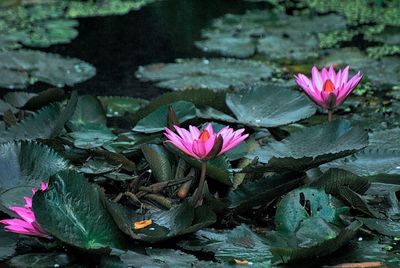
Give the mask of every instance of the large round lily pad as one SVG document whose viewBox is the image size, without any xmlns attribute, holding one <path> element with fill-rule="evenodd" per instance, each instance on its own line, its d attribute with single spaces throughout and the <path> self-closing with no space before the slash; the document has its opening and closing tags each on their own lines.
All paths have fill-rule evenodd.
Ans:
<svg viewBox="0 0 400 268">
<path fill-rule="evenodd" d="M 0 52 L 0 74 L 3 78 L 0 82 L 0 87 L 11 88 L 16 88 L 20 89 L 38 81 L 44 82 L 58 87 L 62 87 L 66 85 L 73 86 L 73 85 L 86 80 L 94 76 L 96 72 L 94 67 L 91 65 L 78 59 L 61 57 L 60 55 L 31 50 L 25 50 L 9 51 Z"/>
<path fill-rule="evenodd" d="M 223 90 L 232 87 L 241 87 L 248 83 L 258 82 L 259 80 L 270 78 L 272 74 L 272 67 L 255 61 L 228 59 L 188 59 L 186 60 L 181 60 L 176 63 L 165 64 L 161 63 L 153 64 L 139 67 L 136 76 L 143 81 L 153 81 L 158 82 L 158 86 L 174 90 L 178 90 L 202 88 L 217 90 Z"/>
<path fill-rule="evenodd" d="M 250 87 L 246 92 L 242 92 L 227 94 L 226 103 L 238 120 L 240 122 L 247 125 L 258 127 L 275 127 L 284 125 L 298 121 L 312 116 L 316 111 L 315 106 L 308 100 L 306 96 L 286 87 L 269 84 L 261 84 Z"/>
<path fill-rule="evenodd" d="M 251 158 L 258 157 L 258 161 L 267 165 L 259 167 L 264 170 L 283 171 L 293 170 L 294 171 L 304 170 L 315 167 L 327 162 L 350 155 L 364 148 L 368 145 L 368 137 L 367 132 L 360 128 L 351 126 L 349 121 L 339 120 L 306 128 L 300 131 L 294 133 L 284 140 L 270 143 L 250 153 L 247 157 Z"/>
</svg>

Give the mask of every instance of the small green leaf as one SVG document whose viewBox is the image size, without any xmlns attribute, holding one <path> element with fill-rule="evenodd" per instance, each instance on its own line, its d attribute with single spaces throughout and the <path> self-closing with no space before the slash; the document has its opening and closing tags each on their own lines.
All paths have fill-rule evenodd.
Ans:
<svg viewBox="0 0 400 268">
<path fill-rule="evenodd" d="M 150 144 L 145 144 L 141 146 L 141 148 L 143 153 L 157 181 L 167 181 L 173 179 L 172 168 L 170 156 L 167 150 L 162 145 Z"/>
</svg>

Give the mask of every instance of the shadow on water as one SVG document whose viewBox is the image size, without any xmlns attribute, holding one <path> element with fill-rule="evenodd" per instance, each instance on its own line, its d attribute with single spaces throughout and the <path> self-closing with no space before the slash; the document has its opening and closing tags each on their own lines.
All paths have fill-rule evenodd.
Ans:
<svg viewBox="0 0 400 268">
<path fill-rule="evenodd" d="M 75 86 L 82 93 L 98 95 L 121 95 L 148 98 L 161 94 L 163 90 L 161 90 L 150 83 L 142 83 L 135 78 L 134 73 L 138 66 L 158 62 L 172 62 L 177 58 L 189 58 L 206 56 L 194 46 L 194 41 L 200 39 L 201 29 L 208 25 L 211 20 L 227 13 L 244 13 L 246 9 L 257 7 L 257 4 L 236 0 L 164 0 L 146 6 L 140 10 L 131 12 L 125 15 L 87 18 L 80 19 L 79 36 L 69 44 L 53 46 L 45 50 L 67 56 L 76 57 L 92 64 L 97 68 L 97 74 L 94 78 Z M 41 87 L 44 85 L 37 85 L 33 88 Z"/>
</svg>

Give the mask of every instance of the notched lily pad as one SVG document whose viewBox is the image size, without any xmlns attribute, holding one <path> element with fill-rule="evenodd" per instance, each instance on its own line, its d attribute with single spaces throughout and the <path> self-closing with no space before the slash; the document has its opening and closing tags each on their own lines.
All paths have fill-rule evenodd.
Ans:
<svg viewBox="0 0 400 268">
<path fill-rule="evenodd" d="M 279 142 L 278 141 L 270 143 L 250 153 L 247 157 L 251 158 L 258 157 L 258 161 L 267 165 L 262 166 L 258 166 L 259 170 L 286 171 L 291 170 L 296 171 L 309 169 L 330 161 L 350 155 L 362 149 L 368 145 L 368 137 L 367 132 L 360 128 L 351 126 L 349 121 L 339 120 L 306 128 L 294 133 L 287 138 Z"/>
<path fill-rule="evenodd" d="M 269 84 L 261 84 L 259 85 L 252 86 L 245 92 L 231 93 L 227 94 L 226 100 L 226 104 L 237 118 L 239 122 L 248 125 L 258 127 L 277 127 L 298 121 L 312 116 L 316 111 L 315 107 L 311 103 L 304 94 L 301 94 L 287 87 Z"/>
<path fill-rule="evenodd" d="M 188 59 L 186 60 L 181 60 L 176 63 L 165 64 L 160 63 L 139 67 L 136 76 L 143 81 L 153 81 L 158 82 L 158 86 L 174 90 L 195 89 L 203 88 L 215 90 L 223 90 L 232 87 L 240 87 L 246 84 L 260 81 L 271 77 L 273 69 L 269 66 L 255 61 L 228 59 Z"/>
</svg>

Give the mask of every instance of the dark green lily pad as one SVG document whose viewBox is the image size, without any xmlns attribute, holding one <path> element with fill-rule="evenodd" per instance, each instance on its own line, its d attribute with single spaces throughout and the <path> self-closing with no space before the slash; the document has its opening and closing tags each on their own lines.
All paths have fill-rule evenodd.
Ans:
<svg viewBox="0 0 400 268">
<path fill-rule="evenodd" d="M 341 230 L 337 236 L 332 238 L 330 237 L 317 244 L 310 247 L 294 247 L 291 245 L 284 246 L 284 242 L 282 241 L 282 245 L 278 246 L 271 246 L 271 251 L 276 259 L 286 263 L 286 262 L 293 263 L 297 261 L 304 260 L 312 258 L 325 256 L 330 254 L 336 251 L 345 245 L 356 236 L 358 230 L 362 225 L 360 222 L 356 221 L 352 223 L 352 224 Z M 270 237 L 265 238 L 270 241 L 271 237 Z"/>
<path fill-rule="evenodd" d="M 400 237 L 400 222 L 395 221 L 378 219 L 374 218 L 367 218 L 357 217 L 357 220 L 361 221 L 362 223 L 370 229 L 378 232 L 382 234 L 387 236 Z"/>
<path fill-rule="evenodd" d="M 295 232 L 301 223 L 309 217 L 320 217 L 330 223 L 339 223 L 340 221 L 338 214 L 343 211 L 344 205 L 337 199 L 325 193 L 323 190 L 310 188 L 300 188 L 292 191 L 283 197 L 281 201 L 278 203 L 275 218 L 275 222 L 278 231 L 285 233 L 291 233 Z"/>
<path fill-rule="evenodd" d="M 172 106 L 175 112 L 180 124 L 188 120 L 195 118 L 197 114 L 196 111 L 196 107 L 191 102 L 183 101 L 178 101 L 168 105 L 164 105 L 160 107 L 156 110 L 140 120 L 132 130 L 138 132 L 149 133 L 153 133 L 163 131 L 166 126 L 167 128 L 167 123 L 168 107 Z"/>
<path fill-rule="evenodd" d="M 196 42 L 196 46 L 206 52 L 218 53 L 223 55 L 244 58 L 251 56 L 257 52 L 264 54 L 267 58 L 275 60 L 287 59 L 290 60 L 302 60 L 310 58 L 316 58 L 318 55 L 318 44 L 317 33 L 322 33 L 345 28 L 345 20 L 341 17 L 337 15 L 331 14 L 323 16 L 288 16 L 285 14 L 263 10 L 250 10 L 244 14 L 238 15 L 228 14 L 220 18 L 214 20 L 211 27 L 203 30 L 202 34 L 203 40 Z"/>
<path fill-rule="evenodd" d="M 0 85 L 2 87 L 14 89 L 14 88 L 21 89 L 38 81 L 44 82 L 58 87 L 62 87 L 66 85 L 71 86 L 84 81 L 94 76 L 96 72 L 93 66 L 77 59 L 71 58 L 64 58 L 58 55 L 31 50 L 19 50 L 17 51 L 8 51 L 0 52 L 0 72 L 1 76 L 6 78 L 1 80 Z"/>
<path fill-rule="evenodd" d="M 278 171 L 286 171 L 291 170 L 296 171 L 309 169 L 330 161 L 350 155 L 362 149 L 368 145 L 368 137 L 367 132 L 360 128 L 351 126 L 349 121 L 339 120 L 306 128 L 294 133 L 287 138 L 279 142 L 272 142 L 248 154 L 249 158 L 258 157 L 258 161 L 267 165 L 259 167 L 259 169 Z"/>
<path fill-rule="evenodd" d="M 369 144 L 368 148 L 375 148 L 392 150 L 396 150 L 400 151 L 400 145 L 398 141 L 400 140 L 400 128 L 395 128 L 393 129 L 389 129 L 385 130 L 375 131 L 369 134 Z"/>
<path fill-rule="evenodd" d="M 73 140 L 74 146 L 81 149 L 91 149 L 103 146 L 105 144 L 109 143 L 115 139 L 117 137 L 107 128 L 101 128 L 97 129 L 89 129 L 81 131 L 78 131 L 72 132 L 68 134 Z"/>
<path fill-rule="evenodd" d="M 372 178 L 370 179 L 378 178 L 382 176 L 398 178 L 400 175 L 400 169 L 399 165 L 400 155 L 400 151 L 395 150 L 383 149 L 382 150 L 378 148 L 372 149 L 368 148 L 352 156 L 347 157 L 343 159 L 337 160 L 326 164 L 321 167 L 324 170 L 330 168 L 340 168 L 351 172 L 360 176 L 367 177 Z"/>
<path fill-rule="evenodd" d="M 228 198 L 230 202 L 230 208 L 233 208 L 237 211 L 242 211 L 246 212 L 250 208 L 258 206 L 261 204 L 265 204 L 284 194 L 298 186 L 300 182 L 305 177 L 300 174 L 294 172 L 290 173 L 286 173 L 280 174 L 273 176 L 266 176 L 254 181 L 245 182 L 240 185 L 234 190 L 230 192 Z"/>
<path fill-rule="evenodd" d="M 20 268 L 31 267 L 43 268 L 50 267 L 65 267 L 71 262 L 73 258 L 64 253 L 27 253 L 29 254 L 24 254 L 14 257 L 7 262 L 12 267 Z"/>
<path fill-rule="evenodd" d="M 275 127 L 284 125 L 298 121 L 312 116 L 316 111 L 315 107 L 311 103 L 304 94 L 301 94 L 286 87 L 265 84 L 267 85 L 260 84 L 249 88 L 246 92 L 231 93 L 226 96 L 226 104 L 237 118 L 239 122 L 248 125 L 258 127 Z"/>
<path fill-rule="evenodd" d="M 120 166 L 114 165 L 110 163 L 96 159 L 90 159 L 90 160 L 86 162 L 80 167 L 79 171 L 86 174 L 95 175 L 107 174 L 119 169 Z"/>
<path fill-rule="evenodd" d="M 53 150 L 46 146 L 33 142 L 19 142 L 17 143 L 8 143 L 0 145 L 0 189 L 3 191 L 18 186 L 31 186 L 37 188 L 40 184 L 40 182 L 45 181 L 52 175 L 61 170 L 68 168 L 68 161 L 63 158 Z"/>
<path fill-rule="evenodd" d="M 23 197 L 27 196 L 28 197 L 32 196 L 32 186 L 17 186 L 19 187 L 14 187 L 4 191 L 0 193 L 0 210 L 10 215 L 15 216 L 15 213 L 9 210 L 10 207 L 24 207 L 25 205 L 25 201 Z"/>
<path fill-rule="evenodd" d="M 231 262 L 235 259 L 244 260 L 254 263 L 267 263 L 272 257 L 269 246 L 265 244 L 263 240 L 254 233 L 247 227 L 245 225 L 241 225 L 230 231 L 227 235 L 226 239 L 222 245 L 216 250 L 215 256 L 217 259 L 226 261 Z"/>
<path fill-rule="evenodd" d="M 340 188 L 345 186 L 349 188 L 357 193 L 362 194 L 366 192 L 370 186 L 370 182 L 368 179 L 364 178 L 345 170 L 334 168 L 328 170 L 316 181 L 311 184 L 314 187 L 319 187 L 324 189 L 327 193 L 332 194 L 336 196 L 340 196 Z"/>
<path fill-rule="evenodd" d="M 5 112 L 9 111 L 13 113 L 17 113 L 18 111 L 19 110 L 15 108 L 15 107 L 8 103 L 0 99 L 0 115 L 4 115 Z"/>
<path fill-rule="evenodd" d="M 62 171 L 52 176 L 49 181 L 49 188 L 43 192 L 38 192 L 34 195 L 33 202 L 33 210 L 36 216 L 38 222 L 44 230 L 65 243 L 82 249 L 91 250 L 98 250 L 113 247 L 118 248 L 122 246 L 122 234 L 115 225 L 111 217 L 103 205 L 102 198 L 103 192 L 97 187 L 92 185 L 80 174 L 71 170 L 66 171 Z"/>
<path fill-rule="evenodd" d="M 118 227 L 126 234 L 135 239 L 150 242 L 155 242 L 170 239 L 177 236 L 194 232 L 204 227 L 206 227 L 212 224 L 216 221 L 216 215 L 211 209 L 205 206 L 202 206 L 195 208 L 187 202 L 181 204 L 169 210 L 150 212 L 145 215 L 138 214 L 132 209 L 113 202 L 107 202 L 108 209 Z M 144 229 L 134 230 L 134 223 L 145 219 L 152 219 L 152 224 Z"/>
<path fill-rule="evenodd" d="M 95 97 L 90 95 L 82 95 L 84 96 L 79 96 L 77 105 L 74 113 L 67 124 L 68 128 L 74 131 L 80 131 L 80 130 L 84 131 L 90 129 L 97 129 L 106 127 L 107 119 L 102 105 L 99 100 Z"/>
<path fill-rule="evenodd" d="M 1 243 L 0 248 L 0 261 L 2 261 L 12 256 L 16 253 L 16 249 L 18 236 L 14 234 L 5 232 L 1 227 L 0 230 L 0 239 Z"/>
<path fill-rule="evenodd" d="M 257 82 L 263 79 L 271 78 L 272 72 L 272 68 L 267 65 L 254 61 L 227 59 L 190 59 L 178 61 L 177 63 L 166 64 L 160 63 L 145 66 L 140 66 L 135 76 L 144 81 L 156 81 L 158 86 L 174 90 L 195 89 L 203 88 L 215 90 L 223 90 L 231 87 L 242 87 L 249 83 Z"/>
<path fill-rule="evenodd" d="M 145 144 L 141 146 L 141 148 L 143 153 L 151 169 L 153 174 L 157 181 L 161 182 L 162 181 L 167 181 L 173 179 L 173 172 L 171 162 L 171 157 L 166 149 L 162 145 L 152 144 Z"/>
<path fill-rule="evenodd" d="M 34 93 L 24 92 L 17 91 L 19 92 L 9 92 L 3 97 L 4 101 L 5 101 L 10 104 L 17 108 L 21 108 L 22 107 L 32 98 L 38 95 L 39 94 Z"/>
<path fill-rule="evenodd" d="M 127 97 L 119 96 L 109 96 L 105 97 L 98 97 L 102 103 L 105 108 L 108 117 L 118 116 L 122 116 L 126 113 L 132 113 L 132 114 L 136 112 L 140 109 L 147 105 L 149 101 L 148 101 L 144 99 Z"/>
</svg>

